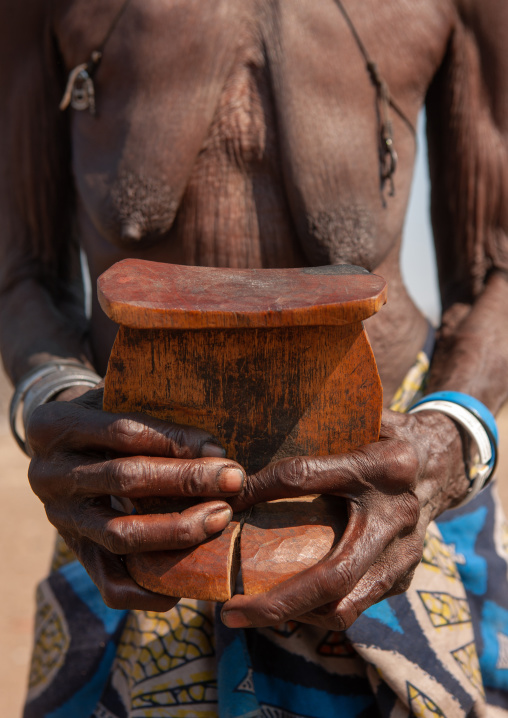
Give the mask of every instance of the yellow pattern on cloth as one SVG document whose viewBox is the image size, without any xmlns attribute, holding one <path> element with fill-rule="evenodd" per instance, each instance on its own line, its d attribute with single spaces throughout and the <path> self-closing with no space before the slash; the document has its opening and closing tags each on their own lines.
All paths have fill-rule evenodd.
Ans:
<svg viewBox="0 0 508 718">
<path fill-rule="evenodd" d="M 430 364 L 429 359 L 424 351 L 419 352 L 413 365 L 406 375 L 401 385 L 395 394 L 390 405 L 391 410 L 403 413 L 414 403 L 421 394 L 424 388 L 425 383 L 425 379 L 428 373 Z"/>
<path fill-rule="evenodd" d="M 431 524 L 425 542 L 424 559 L 417 570 L 410 591 L 420 619 L 428 624 L 429 632 L 445 625 L 452 627 L 453 637 L 436 635 L 431 640 L 442 654 L 442 643 L 446 643 L 445 658 L 448 667 L 465 689 L 478 693 L 478 704 L 482 701 L 483 689 L 467 601 L 450 548 L 444 543 L 436 525 Z M 376 666 L 399 697 L 400 715 L 409 715 L 408 709 L 418 716 L 439 716 L 444 715 L 430 696 L 441 702 L 450 716 L 459 707 L 453 696 L 448 694 L 414 666 L 393 665 L 394 657 L 367 649 L 352 651 L 350 645 L 344 648 L 344 635 L 297 624 L 297 630 L 279 631 L 260 629 L 263 636 L 289 650 L 298 652 L 314 663 L 318 654 L 321 662 L 328 670 L 337 671 L 337 666 L 333 665 L 332 650 L 346 652 L 348 660 L 342 661 L 341 670 L 356 676 L 365 674 L 362 658 Z M 159 663 L 151 677 L 152 683 L 146 682 L 137 683 L 133 676 L 143 674 L 140 665 L 144 660 L 153 664 L 141 647 L 158 645 L 159 637 L 146 625 L 146 619 L 139 616 L 129 621 L 119 646 L 114 670 L 123 673 L 123 683 L 118 678 L 114 687 L 122 686 L 121 691 L 125 704 L 130 705 L 132 718 L 152 716 L 150 705 L 156 700 L 155 692 L 150 693 L 150 685 L 174 686 L 175 680 L 172 669 Z M 428 357 L 421 351 L 389 408 L 399 411 L 406 411 L 421 388 L 429 367 Z M 160 715 L 182 718 L 198 717 L 197 704 L 189 705 L 188 698 L 189 686 L 201 686 L 190 666 L 182 665 L 178 676 L 186 690 L 180 694 L 170 690 L 171 699 L 166 702 L 167 712 Z M 164 641 L 164 655 L 183 655 L 186 650 L 186 633 L 181 633 L 174 622 L 172 630 L 162 629 L 160 638 Z M 137 668 L 126 667 L 124 656 L 127 644 L 131 655 L 136 655 Z M 214 657 L 211 653 L 206 656 L 206 677 L 213 677 Z M 137 713 L 139 686 L 143 686 L 143 694 L 146 708 L 144 713 Z M 203 611 L 202 604 L 185 600 L 185 610 Z M 409 684 L 405 679 L 406 674 L 414 676 L 422 673 L 418 687 Z M 206 631 L 209 642 L 213 645 L 213 625 L 211 621 L 201 628 Z M 218 717 L 217 709 L 204 703 L 202 707 L 211 718 Z M 127 685 L 136 686 L 129 695 Z M 131 628 L 134 621 L 137 626 L 136 632 Z"/>
<path fill-rule="evenodd" d="M 130 612 L 117 646 L 116 657 L 110 672 L 109 685 L 122 701 L 122 718 L 218 718 L 213 604 L 184 599 L 170 612 L 163 614 L 135 611 Z M 332 675 L 358 677 L 368 682 L 375 694 L 381 682 L 389 686 L 396 697 L 392 714 L 398 718 L 441 716 L 458 718 L 464 714 L 455 696 L 417 665 L 402 655 L 359 643 L 352 645 L 343 634 L 292 622 L 273 629 L 258 629 L 260 635 L 274 646 L 301 657 Z M 474 702 L 476 716 L 487 716 L 482 680 L 466 593 L 457 569 L 457 561 L 461 560 L 444 541 L 436 524 L 432 523 L 427 532 L 422 560 L 406 595 L 416 619 L 425 632 L 430 645 L 446 669 Z M 65 628 L 51 599 L 51 593 L 43 581 L 38 592 L 37 631 L 31 673 L 31 691 L 37 691 L 49 684 L 65 658 L 68 645 Z M 394 398 L 391 408 L 398 411 L 406 411 L 421 388 L 429 366 L 429 359 L 421 352 Z M 53 572 L 75 559 L 72 552 L 58 539 L 52 568 Z M 117 718 L 109 708 L 100 701 L 92 715 L 96 718 Z M 508 532 L 505 524 L 498 532 L 498 539 L 506 548 Z M 508 716 L 508 712 L 496 707 L 495 716 Z"/>
<path fill-rule="evenodd" d="M 171 611 L 165 614 L 137 611 L 130 614 L 117 650 L 116 673 L 113 685 L 127 705 L 131 706 L 131 715 L 152 718 L 162 715 L 179 717 L 215 718 L 217 695 L 213 630 L 213 605 L 184 599 Z"/>
<path fill-rule="evenodd" d="M 34 648 L 29 675 L 29 699 L 32 699 L 48 687 L 64 662 L 70 643 L 70 637 L 68 627 L 63 613 L 50 588 L 46 583 L 42 582 L 37 589 L 36 601 L 38 610 L 36 615 Z"/>
</svg>

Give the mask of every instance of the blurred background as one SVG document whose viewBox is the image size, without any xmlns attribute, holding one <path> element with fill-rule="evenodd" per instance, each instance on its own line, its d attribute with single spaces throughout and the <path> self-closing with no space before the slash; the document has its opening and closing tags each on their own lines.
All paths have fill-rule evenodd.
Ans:
<svg viewBox="0 0 508 718">
<path fill-rule="evenodd" d="M 3 509 L 0 524 L 0 544 L 3 548 L 0 582 L 3 609 L 0 615 L 0 635 L 2 639 L 0 654 L 0 691 L 4 715 L 13 718 L 20 716 L 27 679 L 32 638 L 35 585 L 48 571 L 54 535 L 53 530 L 46 519 L 42 505 L 31 492 L 26 477 L 28 462 L 11 437 L 7 417 L 8 406 L 12 390 L 0 368 L 0 505 Z M 402 261 L 403 272 L 409 289 L 415 301 L 435 326 L 439 323 L 440 308 L 429 219 L 429 184 L 426 160 L 426 145 L 424 133 L 424 116 L 419 123 L 419 147 L 408 216 L 406 221 Z M 508 405 L 498 418 L 502 445 L 498 477 L 508 474 Z M 508 513 L 508 480 L 504 487 L 500 487 L 505 509 Z M 14 536 L 22 536 L 22 541 L 14 540 Z"/>
</svg>

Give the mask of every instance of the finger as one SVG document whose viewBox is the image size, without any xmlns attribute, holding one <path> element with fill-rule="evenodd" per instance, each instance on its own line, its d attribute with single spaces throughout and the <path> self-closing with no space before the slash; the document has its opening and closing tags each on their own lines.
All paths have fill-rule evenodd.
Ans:
<svg viewBox="0 0 508 718">
<path fill-rule="evenodd" d="M 298 618 L 300 622 L 311 624 L 332 630 L 345 630 L 351 626 L 363 612 L 373 605 L 387 598 L 407 591 L 411 583 L 415 571 L 421 560 L 422 548 L 412 537 L 411 541 L 394 542 L 385 553 L 383 559 L 379 561 L 367 571 L 350 593 L 340 601 L 332 602 Z"/>
<path fill-rule="evenodd" d="M 66 505 L 62 510 L 53 506 L 46 509 L 49 520 L 56 526 L 61 533 L 83 536 L 113 554 L 120 555 L 150 551 L 184 549 L 200 543 L 223 529 L 230 523 L 232 516 L 231 507 L 223 502 L 214 501 L 200 504 L 189 508 L 181 513 L 168 514 L 126 515 L 114 510 L 106 505 L 93 502 L 82 504 L 71 513 Z"/>
<path fill-rule="evenodd" d="M 77 542 L 66 536 L 65 540 L 76 554 L 99 590 L 106 605 L 112 608 L 120 610 L 146 610 L 160 612 L 165 612 L 169 610 L 178 602 L 178 598 L 169 597 L 157 594 L 147 590 L 138 585 L 130 576 L 121 558 L 110 553 L 87 541 Z"/>
<path fill-rule="evenodd" d="M 31 416 L 27 430 L 28 442 L 36 454 L 47 455 L 60 448 L 67 451 L 110 452 L 121 455 L 143 455 L 182 458 L 196 458 L 201 456 L 224 457 L 225 453 L 212 435 L 197 428 L 170 423 L 142 414 L 116 414 L 85 408 L 74 402 L 51 402 L 36 409 Z"/>
<path fill-rule="evenodd" d="M 29 471 L 29 477 L 33 490 L 40 496 L 87 496 L 108 494 L 132 499 L 146 497 L 220 497 L 235 495 L 242 489 L 245 479 L 245 472 L 239 465 L 233 462 L 210 458 L 196 459 L 181 459 L 151 458 L 135 456 L 101 462 L 95 461 L 83 461 L 82 457 L 49 463 L 43 459 L 33 459 Z"/>
<path fill-rule="evenodd" d="M 408 442 L 393 439 L 368 445 L 347 454 L 321 457 L 298 457 L 279 461 L 269 465 L 256 474 L 247 477 L 242 494 L 232 502 L 233 510 L 238 511 L 259 502 L 283 498 L 293 498 L 316 493 L 321 494 L 333 494 L 348 498 L 357 498 L 375 490 L 395 494 L 401 491 L 406 491 L 414 485 L 420 469 L 419 458 L 416 452 Z"/>
<path fill-rule="evenodd" d="M 337 547 L 320 563 L 296 575 L 265 593 L 252 596 L 236 595 L 224 605 L 222 612 L 223 621 L 228 626 L 234 628 L 250 626 L 261 627 L 275 625 L 282 622 L 295 619 L 333 601 L 341 600 L 350 593 L 361 578 L 376 560 L 391 539 L 393 527 L 378 527 L 378 531 L 373 531 L 372 521 L 364 511 L 358 511 L 349 521 L 347 529 Z"/>
</svg>

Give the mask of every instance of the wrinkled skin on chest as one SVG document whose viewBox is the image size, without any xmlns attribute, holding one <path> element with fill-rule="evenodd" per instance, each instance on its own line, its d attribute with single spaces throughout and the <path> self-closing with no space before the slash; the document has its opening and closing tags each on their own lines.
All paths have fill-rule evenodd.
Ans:
<svg viewBox="0 0 508 718">
<path fill-rule="evenodd" d="M 395 144 L 399 157 L 395 198 L 380 183 L 379 142 L 376 95 L 359 48 L 333 0 L 321 3 L 214 0 L 205 4 L 195 0 L 132 0 L 108 41 L 96 78 L 97 116 L 71 110 L 73 162 L 78 196 L 78 219 L 81 240 L 88 256 L 93 280 L 112 262 L 130 255 L 175 263 L 246 267 L 272 267 L 351 263 L 382 272 L 393 284 L 392 310 L 400 316 L 399 324 L 414 323 L 415 311 L 405 294 L 398 275 L 397 257 L 415 154 L 415 140 L 405 123 L 392 111 Z M 443 58 L 451 12 L 447 3 L 395 1 L 384 5 L 369 3 L 348 3 L 348 10 L 366 47 L 410 122 L 415 124 L 428 84 Z M 56 23 L 58 42 L 67 70 L 86 60 L 106 34 L 121 3 L 77 0 L 60 8 Z M 422 341 L 423 324 L 418 323 L 416 343 Z M 405 363 L 417 348 L 410 345 Z"/>
<path fill-rule="evenodd" d="M 333 0 L 208 1 L 132 0 L 107 44 L 96 81 L 98 115 L 57 109 L 67 74 L 101 44 L 122 0 L 58 0 L 51 6 L 31 0 L 25 5 L 5 0 L 0 72 L 7 111 L 1 114 L 1 278 L 0 348 L 13 382 L 49 359 L 71 357 L 104 371 L 115 328 L 94 305 L 88 336 L 64 303 L 75 277 L 65 260 L 72 219 L 89 260 L 93 280 L 114 261 L 130 256 L 164 261 L 254 267 L 351 261 L 375 270 L 389 281 L 389 302 L 368 325 L 387 403 L 424 342 L 428 327 L 409 298 L 399 275 L 398 252 L 415 151 L 414 138 L 404 122 L 392 111 L 394 143 L 400 159 L 392 199 L 380 188 L 376 99 L 359 48 Z M 332 630 L 346 629 L 368 605 L 406 590 L 421 556 L 429 522 L 465 498 L 469 484 L 463 441 L 452 419 L 434 411 L 406 415 L 384 411 L 381 440 L 347 454 L 283 459 L 247 476 L 204 431 L 138 415 L 102 412 L 102 391 L 76 387 L 36 410 L 27 425 L 27 440 L 33 454 L 29 479 L 49 518 L 85 566 L 108 606 L 123 609 L 166 610 L 176 603 L 140 588 L 129 576 L 121 557 L 142 552 L 188 549 L 229 526 L 233 512 L 275 499 L 328 493 L 347 501 L 349 521 L 345 536 L 324 562 L 264 595 L 234 597 L 225 608 L 223 619 L 230 627 L 271 626 L 294 619 Z M 445 320 L 430 372 L 429 392 L 455 390 L 473 395 L 495 412 L 508 397 L 508 297 L 506 45 L 508 14 L 500 0 L 345 1 L 355 26 L 404 114 L 413 124 L 426 96 L 433 217 Z M 121 515 L 111 507 L 111 495 L 125 498 L 202 496 L 207 500 L 181 514 Z M 57 71 L 58 54 L 66 67 L 61 76 Z"/>
</svg>

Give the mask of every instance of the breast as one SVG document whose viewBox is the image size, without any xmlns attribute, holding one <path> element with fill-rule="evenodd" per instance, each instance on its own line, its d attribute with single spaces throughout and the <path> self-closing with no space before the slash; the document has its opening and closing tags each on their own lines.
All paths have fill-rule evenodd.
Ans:
<svg viewBox="0 0 508 718">
<path fill-rule="evenodd" d="M 400 160 L 398 197 L 385 208 L 380 192 L 374 96 L 364 65 L 350 32 L 333 6 L 323 8 L 308 0 L 282 4 L 278 18 L 260 13 L 258 0 L 201 2 L 197 0 L 173 0 L 169 2 L 131 0 L 120 27 L 110 37 L 96 81 L 98 115 L 75 111 L 72 117 L 74 171 L 81 204 L 97 234 L 119 250 L 139 256 L 153 246 L 168 246 L 167 262 L 178 245 L 179 262 L 237 267 L 286 266 L 348 262 L 375 268 L 400 233 L 409 189 L 415 142 L 399 120 L 395 120 Z M 82 60 L 100 32 L 84 11 L 84 0 L 75 0 L 67 14 L 67 24 L 61 42 L 68 66 Z M 406 94 L 412 92 L 408 113 L 415 115 L 420 101 L 404 79 L 396 76 L 393 84 L 405 107 Z M 364 15 L 358 29 L 368 39 L 374 28 Z M 378 45 L 380 60 L 386 50 Z"/>
<path fill-rule="evenodd" d="M 72 132 L 74 173 L 80 198 L 97 230 L 111 242 L 124 246 L 164 239 L 171 229 L 197 160 L 209 137 L 221 95 L 234 63 L 240 30 L 245 20 L 242 10 L 229 0 L 219 0 L 204 4 L 195 0 L 174 0 L 162 3 L 155 0 L 131 0 L 104 49 L 103 59 L 95 77 L 97 115 L 69 110 Z M 57 23 L 58 39 L 68 72 L 78 63 L 86 60 L 108 30 L 113 17 L 107 17 L 103 3 L 91 0 L 91 8 L 81 0 L 67 4 Z"/>
<path fill-rule="evenodd" d="M 96 232 L 118 250 L 139 255 L 156 245 L 168 246 L 168 262 L 178 245 L 178 261 L 183 263 L 234 266 L 298 266 L 306 263 L 298 247 L 284 188 L 272 92 L 259 23 L 244 21 L 229 48 L 229 62 L 219 87 L 218 71 L 211 73 L 202 66 L 182 93 L 165 76 L 152 78 L 148 58 L 140 56 L 135 67 L 122 67 L 123 74 L 132 69 L 129 86 L 118 75 L 115 63 L 122 63 L 121 47 L 104 60 L 97 78 L 98 118 L 80 112 L 73 115 L 73 134 L 75 173 L 81 204 Z M 208 86 L 216 83 L 214 93 Z"/>
</svg>

